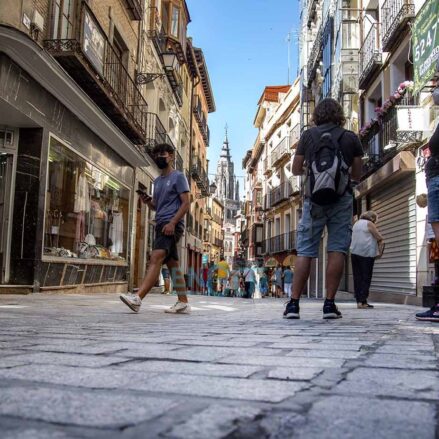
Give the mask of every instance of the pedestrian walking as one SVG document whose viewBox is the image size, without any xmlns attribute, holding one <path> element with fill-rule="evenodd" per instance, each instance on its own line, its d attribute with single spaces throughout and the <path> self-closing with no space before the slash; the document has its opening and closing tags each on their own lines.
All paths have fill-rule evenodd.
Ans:
<svg viewBox="0 0 439 439">
<path fill-rule="evenodd" d="M 132 311 L 138 312 L 144 298 L 150 291 L 157 281 L 162 264 L 166 263 L 173 281 L 174 289 L 177 293 L 178 301 L 169 309 L 164 312 L 186 314 L 190 312 L 185 281 L 179 266 L 179 260 L 177 248 L 177 244 L 184 232 L 184 217 L 190 208 L 189 188 L 188 181 L 183 173 L 173 169 L 175 155 L 174 148 L 170 145 L 165 143 L 156 145 L 153 150 L 155 161 L 162 174 L 154 180 L 154 191 L 152 197 L 144 192 L 138 191 L 141 200 L 151 209 L 156 211 L 155 237 L 148 270 L 137 294 L 122 294 L 120 298 Z"/>
<path fill-rule="evenodd" d="M 217 264 L 217 274 L 218 292 L 220 292 L 220 294 L 223 294 L 225 288 L 229 277 L 230 272 L 230 268 L 228 263 L 225 261 L 224 257 L 221 257 L 219 262 Z"/>
<path fill-rule="evenodd" d="M 275 279 L 276 293 L 276 297 L 280 298 L 282 297 L 284 293 L 283 288 L 283 272 L 282 267 L 279 263 L 275 271 Z"/>
<path fill-rule="evenodd" d="M 209 269 L 208 264 L 204 264 L 202 270 L 202 292 L 203 294 L 207 294 L 207 289 L 208 277 Z"/>
<path fill-rule="evenodd" d="M 290 266 L 287 266 L 284 271 L 283 273 L 284 289 L 285 293 L 289 299 L 291 299 L 291 295 L 293 278 L 293 271 L 292 271 Z"/>
<path fill-rule="evenodd" d="M 207 292 L 208 296 L 214 296 L 215 294 L 215 289 L 214 284 L 216 272 L 215 274 L 215 270 L 216 271 L 215 267 L 213 263 L 211 263 L 208 270 L 207 288 Z"/>
<path fill-rule="evenodd" d="M 283 318 L 296 319 L 300 318 L 299 300 L 309 277 L 312 259 L 318 257 L 319 247 L 323 231 L 326 225 L 328 236 L 327 246 L 328 258 L 326 270 L 326 299 L 323 306 L 323 319 L 341 318 L 341 314 L 335 304 L 335 297 L 343 271 L 345 256 L 349 249 L 351 240 L 353 204 L 350 176 L 357 181 L 361 175 L 363 150 L 357 135 L 343 128 L 346 120 L 341 106 L 335 99 L 327 98 L 319 102 L 313 113 L 313 121 L 316 126 L 305 131 L 300 139 L 293 162 L 293 175 L 301 175 L 304 171 L 304 164 L 307 175 L 302 217 L 297 232 L 297 254 L 291 299 L 286 306 Z"/>
<path fill-rule="evenodd" d="M 439 125 L 437 125 L 434 133 L 429 142 L 430 156 L 425 166 L 428 200 L 428 221 L 432 226 L 435 238 L 436 244 L 439 245 Z M 426 321 L 439 322 L 439 302 L 434 305 L 429 310 L 422 312 L 416 314 L 416 319 Z M 439 81 L 438 79 L 433 95 L 435 105 L 439 105 Z M 438 62 L 438 74 L 439 72 L 439 60 Z"/>
<path fill-rule="evenodd" d="M 368 303 L 369 290 L 372 278 L 375 259 L 381 256 L 384 248 L 384 240 L 375 224 L 378 218 L 374 211 L 367 211 L 360 215 L 360 219 L 355 223 L 353 227 L 351 247 L 351 259 L 353 275 L 355 296 L 357 303 L 357 308 L 362 309 L 369 309 L 374 307 Z"/>
<path fill-rule="evenodd" d="M 162 266 L 162 270 L 161 271 L 164 282 L 164 289 L 162 294 L 170 294 L 170 289 L 171 283 L 169 270 L 166 264 Z"/>
<path fill-rule="evenodd" d="M 268 289 L 269 285 L 268 280 L 268 275 L 266 269 L 263 268 L 261 271 L 259 286 L 262 297 L 265 297 L 268 293 Z"/>
<path fill-rule="evenodd" d="M 248 267 L 244 269 L 243 276 L 245 288 L 245 293 L 244 298 L 250 299 L 252 298 L 255 291 L 256 275 L 256 274 L 253 268 L 249 267 Z"/>
<path fill-rule="evenodd" d="M 239 290 L 241 273 L 239 269 L 232 269 L 230 273 L 229 279 L 229 283 L 230 293 L 232 297 L 237 297 Z"/>
</svg>

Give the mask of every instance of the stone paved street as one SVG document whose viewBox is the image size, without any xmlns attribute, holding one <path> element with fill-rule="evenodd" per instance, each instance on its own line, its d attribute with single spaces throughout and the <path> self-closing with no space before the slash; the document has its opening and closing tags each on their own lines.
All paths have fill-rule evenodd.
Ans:
<svg viewBox="0 0 439 439">
<path fill-rule="evenodd" d="M 193 315 L 168 315 L 162 310 L 174 302 L 174 297 L 155 295 L 147 298 L 139 315 L 130 312 L 114 294 L 87 296 L 42 294 L 29 296 L 0 296 L 0 435 L 3 439 L 66 438 L 277 438 L 438 438 L 439 380 L 438 372 L 439 324 L 415 322 L 414 314 L 419 308 L 398 305 L 378 304 L 375 310 L 357 310 L 353 303 L 340 303 L 343 319 L 336 321 L 322 321 L 320 301 L 303 301 L 301 321 L 282 320 L 283 302 L 270 299 L 255 302 L 238 299 L 192 297 Z"/>
</svg>

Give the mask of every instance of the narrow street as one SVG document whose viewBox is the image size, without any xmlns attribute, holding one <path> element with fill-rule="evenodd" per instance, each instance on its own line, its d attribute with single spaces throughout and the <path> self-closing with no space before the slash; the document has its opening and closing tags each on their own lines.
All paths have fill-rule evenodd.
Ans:
<svg viewBox="0 0 439 439">
<path fill-rule="evenodd" d="M 283 300 L 246 301 L 242 299 L 192 297 L 193 313 L 189 315 L 167 315 L 162 310 L 174 302 L 175 297 L 156 295 L 147 298 L 139 314 L 130 313 L 115 294 L 97 295 L 61 295 L 39 294 L 26 296 L 0 296 L 0 427 L 2 438 L 106 438 L 288 438 L 436 438 L 438 433 L 439 385 L 438 372 L 439 326 L 415 321 L 414 315 L 419 308 L 399 305 L 377 304 L 375 310 L 357 310 L 353 303 L 339 303 L 344 318 L 338 321 L 322 321 L 321 302 L 302 300 L 301 321 L 282 320 Z"/>
</svg>

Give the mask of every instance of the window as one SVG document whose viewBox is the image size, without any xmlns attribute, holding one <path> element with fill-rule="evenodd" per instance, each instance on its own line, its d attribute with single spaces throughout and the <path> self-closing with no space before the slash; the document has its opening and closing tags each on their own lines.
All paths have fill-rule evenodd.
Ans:
<svg viewBox="0 0 439 439">
<path fill-rule="evenodd" d="M 49 155 L 49 174 L 46 198 L 44 254 L 50 256 L 74 258 L 117 260 L 123 260 L 127 257 L 128 225 L 130 191 L 124 187 L 112 177 L 76 154 L 55 139 L 51 137 Z"/>
<path fill-rule="evenodd" d="M 180 10 L 177 6 L 173 5 L 170 7 L 172 8 L 171 21 L 170 32 L 171 36 L 176 37 L 174 38 L 179 38 L 179 26 L 180 14 Z"/>
<path fill-rule="evenodd" d="M 53 27 L 52 29 L 53 39 L 69 39 L 73 38 L 73 23 L 75 11 L 75 0 L 54 0 L 53 5 L 53 14 L 52 21 Z"/>
</svg>

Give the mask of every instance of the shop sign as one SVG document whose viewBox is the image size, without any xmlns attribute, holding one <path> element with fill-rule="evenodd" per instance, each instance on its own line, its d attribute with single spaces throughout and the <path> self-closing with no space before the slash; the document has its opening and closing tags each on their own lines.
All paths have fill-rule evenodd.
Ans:
<svg viewBox="0 0 439 439">
<path fill-rule="evenodd" d="M 203 254 L 202 257 L 202 264 L 208 264 L 209 260 L 209 255 L 207 254 Z"/>
<path fill-rule="evenodd" d="M 414 93 L 419 92 L 432 77 L 436 72 L 436 64 L 439 57 L 439 1 L 435 0 L 428 0 L 424 5 L 416 17 L 413 27 L 413 49 L 414 71 L 414 82 L 415 84 Z"/>
<path fill-rule="evenodd" d="M 424 108 L 420 107 L 410 106 L 405 107 L 397 107 L 397 121 L 398 131 L 424 131 L 428 129 L 425 118 L 426 114 Z"/>
<path fill-rule="evenodd" d="M 84 53 L 95 69 L 103 76 L 103 71 L 105 51 L 105 36 L 89 12 L 85 8 L 84 12 L 83 27 L 83 37 L 82 48 Z"/>
</svg>

